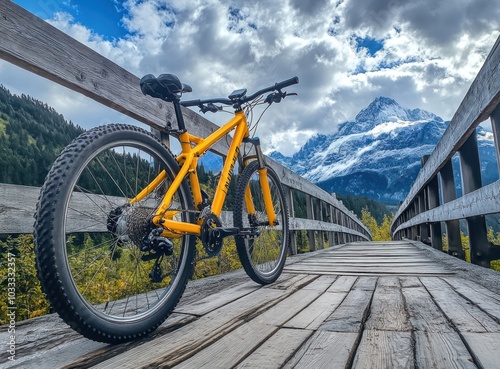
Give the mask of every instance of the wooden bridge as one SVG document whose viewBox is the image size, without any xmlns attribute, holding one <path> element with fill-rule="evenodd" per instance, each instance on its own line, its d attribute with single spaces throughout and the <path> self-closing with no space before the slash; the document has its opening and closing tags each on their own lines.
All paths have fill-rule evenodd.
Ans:
<svg viewBox="0 0 500 369">
<path fill-rule="evenodd" d="M 401 241 L 384 243 L 351 243 L 289 258 L 282 277 L 270 286 L 262 287 L 250 281 L 242 271 L 191 282 L 175 312 L 151 337 L 127 344 L 110 345 L 89 341 L 71 330 L 55 314 L 18 323 L 17 330 L 19 358 L 11 368 L 111 368 L 352 368 L 382 369 L 393 368 L 499 368 L 498 349 L 500 345 L 500 274 L 452 257 L 418 242 Z"/>
<path fill-rule="evenodd" d="M 484 215 L 500 212 L 498 197 L 500 182 L 482 187 L 474 129 L 483 121 L 491 117 L 499 158 L 500 44 L 498 40 L 435 151 L 425 161 L 424 167 L 395 217 L 393 227 L 395 242 L 373 243 L 366 227 L 334 197 L 276 163 L 271 163 L 282 178 L 291 206 L 291 231 L 308 231 L 309 253 L 298 255 L 294 237 L 284 274 L 275 284 L 264 287 L 255 284 L 241 271 L 190 282 L 174 314 L 151 336 L 131 343 L 116 345 L 101 344 L 82 338 L 53 314 L 16 323 L 16 362 L 8 361 L 5 346 L 9 338 L 4 326 L 0 333 L 0 367 L 29 368 L 95 367 L 100 368 L 204 368 L 499 368 L 500 328 L 500 273 L 465 262 L 459 239 L 459 221 L 464 220 L 468 226 L 472 261 L 482 266 L 499 257 L 498 248 L 487 242 Z M 160 131 L 165 127 L 165 116 L 172 116 L 171 106 L 143 97 L 138 88 L 138 78 L 9 1 L 0 0 L 0 57 L 96 100 Z M 0 184 L 0 233 L 29 233 L 36 199 L 39 189 Z M 184 110 L 187 127 L 197 135 L 204 136 L 213 131 L 214 125 L 191 111 Z M 459 154 L 464 195 L 456 199 L 456 185 L 450 172 L 451 158 Z M 298 201 L 306 201 L 307 219 L 300 218 L 293 210 Z M 442 252 L 441 235 L 448 235 L 450 255 Z M 223 156 L 228 148 L 221 141 L 214 151 Z"/>
</svg>

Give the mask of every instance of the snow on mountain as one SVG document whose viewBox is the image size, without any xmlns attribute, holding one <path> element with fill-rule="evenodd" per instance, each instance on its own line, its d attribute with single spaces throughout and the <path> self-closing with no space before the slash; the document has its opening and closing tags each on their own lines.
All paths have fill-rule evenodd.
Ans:
<svg viewBox="0 0 500 369">
<path fill-rule="evenodd" d="M 369 197 L 386 202 L 396 202 L 404 199 L 418 173 L 421 166 L 421 159 L 425 154 L 430 154 L 441 137 L 448 123 L 436 115 L 424 110 L 403 108 L 395 100 L 385 97 L 378 97 L 357 115 L 355 120 L 341 124 L 337 133 L 330 135 L 319 134 L 310 138 L 301 149 L 290 158 L 275 152 L 269 156 L 328 191 Z M 494 148 L 491 135 L 480 128 L 478 132 L 478 140 L 482 153 L 482 166 L 486 170 L 494 159 Z M 493 180 L 486 178 L 485 183 Z"/>
</svg>

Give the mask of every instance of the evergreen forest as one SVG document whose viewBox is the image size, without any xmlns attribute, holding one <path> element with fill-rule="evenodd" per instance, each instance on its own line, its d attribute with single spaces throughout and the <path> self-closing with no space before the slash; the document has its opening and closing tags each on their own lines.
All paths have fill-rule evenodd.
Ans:
<svg viewBox="0 0 500 369">
<path fill-rule="evenodd" d="M 18 96 L 12 94 L 2 86 L 0 86 L 0 183 L 36 186 L 41 186 L 48 171 L 53 162 L 62 149 L 76 137 L 84 131 L 81 127 L 76 126 L 71 122 L 66 121 L 63 116 L 42 102 L 25 95 Z"/>
</svg>

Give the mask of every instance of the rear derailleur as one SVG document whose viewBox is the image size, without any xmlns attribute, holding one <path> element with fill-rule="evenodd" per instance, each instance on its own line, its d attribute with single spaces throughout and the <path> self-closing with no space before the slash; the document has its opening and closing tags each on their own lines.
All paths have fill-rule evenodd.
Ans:
<svg viewBox="0 0 500 369">
<path fill-rule="evenodd" d="M 168 239 L 164 237 L 160 237 L 163 231 L 163 228 L 154 228 L 142 242 L 139 247 L 142 252 L 150 252 L 142 255 L 141 260 L 144 261 L 156 260 L 149 275 L 150 279 L 153 283 L 158 283 L 162 281 L 164 277 L 161 265 L 164 256 L 169 256 L 173 254 L 173 243 Z"/>
<path fill-rule="evenodd" d="M 173 254 L 173 244 L 169 239 L 160 236 L 163 232 L 163 228 L 155 228 L 150 219 L 151 209 L 138 207 L 133 207 L 129 205 L 124 205 L 112 210 L 108 215 L 107 224 L 107 229 L 117 237 L 117 244 L 120 246 L 127 242 L 131 242 L 144 253 L 141 257 L 141 261 L 147 261 L 156 260 L 149 275 L 150 279 L 153 283 L 160 283 L 164 278 L 161 263 L 164 256 L 169 256 Z"/>
</svg>

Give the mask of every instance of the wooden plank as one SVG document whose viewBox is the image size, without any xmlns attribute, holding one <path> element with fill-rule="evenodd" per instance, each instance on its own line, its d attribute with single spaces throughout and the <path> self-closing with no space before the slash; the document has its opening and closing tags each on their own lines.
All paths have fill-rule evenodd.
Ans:
<svg viewBox="0 0 500 369">
<path fill-rule="evenodd" d="M 410 277 L 402 276 L 398 278 L 401 284 L 402 288 L 422 287 L 422 285 L 418 277 Z"/>
<path fill-rule="evenodd" d="M 467 291 L 473 290 L 477 293 L 479 293 L 488 298 L 494 299 L 500 303 L 500 294 L 494 292 L 489 289 L 478 284 L 472 281 L 466 279 L 455 277 L 447 277 L 445 280 L 450 284 L 458 291 L 461 287 L 467 288 Z"/>
<path fill-rule="evenodd" d="M 257 369 L 277 369 L 282 367 L 283 363 L 287 362 L 290 358 L 298 349 L 314 332 L 310 330 L 295 329 L 281 328 L 266 341 L 255 351 L 235 368 L 240 369 Z"/>
<path fill-rule="evenodd" d="M 382 287 L 397 288 L 401 288 L 401 285 L 398 277 L 388 276 L 390 277 L 381 277 L 377 279 L 377 288 Z"/>
<path fill-rule="evenodd" d="M 359 289 L 372 292 L 375 289 L 378 279 L 377 277 L 365 277 L 363 278 L 358 278 L 354 286 L 354 289 Z"/>
<path fill-rule="evenodd" d="M 349 292 L 358 278 L 354 276 L 338 276 L 332 286 L 326 291 L 331 292 Z"/>
<path fill-rule="evenodd" d="M 398 368 L 405 369 L 414 368 L 415 364 L 413 354 L 411 332 L 378 331 L 376 330 L 365 330 L 355 355 L 352 367 L 354 369 L 377 369 Z"/>
<path fill-rule="evenodd" d="M 257 321 L 268 324 L 272 324 L 281 326 L 282 325 L 301 311 L 307 307 L 320 296 L 324 293 L 327 287 L 319 280 L 315 280 L 309 285 L 310 289 L 300 289 L 279 303 L 271 309 L 267 311 L 255 318 Z"/>
<path fill-rule="evenodd" d="M 358 338 L 358 333 L 317 331 L 283 367 L 285 369 L 307 369 L 330 368 L 347 368 L 354 352 Z"/>
<path fill-rule="evenodd" d="M 239 327 L 216 342 L 205 349 L 200 351 L 190 358 L 172 368 L 179 369 L 211 369 L 215 367 L 224 368 L 231 368 L 243 360 L 247 355 L 279 329 L 275 326 L 270 325 L 260 322 L 252 321 Z M 171 367 L 169 363 L 164 361 L 156 361 L 148 365 L 155 367 Z"/>
<path fill-rule="evenodd" d="M 153 341 L 130 350 L 123 354 L 98 364 L 95 368 L 119 368 L 124 369 L 128 368 L 135 369 L 150 362 L 154 367 L 163 363 L 169 363 L 169 365 L 176 365 L 192 356 L 197 352 L 208 346 L 235 329 L 242 325 L 249 319 L 268 309 L 287 297 L 290 293 L 286 291 L 261 288 L 256 291 L 201 317 L 197 320 L 167 335 L 159 337 Z"/>
<path fill-rule="evenodd" d="M 424 285 L 432 296 L 434 300 L 449 320 L 457 327 L 460 332 L 500 332 L 500 325 L 476 306 L 473 305 L 459 295 L 445 282 L 442 279 L 433 277 L 424 277 L 420 279 Z"/>
<path fill-rule="evenodd" d="M 35 212 L 35 204 L 37 203 L 40 190 L 39 188 L 26 186 L 19 186 L 4 184 L 0 184 L 0 233 L 4 233 L 8 234 L 15 233 L 33 233 L 33 216 Z"/>
<path fill-rule="evenodd" d="M 348 293 L 326 292 L 304 309 L 298 314 L 286 323 L 283 327 L 306 329 L 314 330 L 318 329 L 321 325 L 343 301 L 347 294 Z"/>
<path fill-rule="evenodd" d="M 213 358 L 218 357 L 218 367 L 232 367 L 242 360 L 265 340 L 281 327 L 286 321 L 306 308 L 322 294 L 329 286 L 325 285 L 322 280 L 316 280 L 309 285 L 310 289 L 301 289 L 297 291 L 265 312 L 255 317 L 249 322 L 231 332 L 207 348 L 201 351 L 189 359 L 178 366 L 178 368 L 213 368 Z M 247 315 L 246 320 L 251 319 L 251 316 Z M 164 360 L 161 365 L 168 365 Z"/>
<path fill-rule="evenodd" d="M 376 268 L 346 268 L 335 266 L 326 267 L 312 266 L 292 265 L 285 270 L 289 273 L 306 273 L 320 275 L 354 275 L 365 276 L 388 275 L 408 276 L 413 275 L 427 275 L 431 276 L 444 275 L 452 275 L 455 273 L 445 269 L 438 269 L 431 267 L 410 268 L 406 267 Z"/>
<path fill-rule="evenodd" d="M 481 368 L 488 369 L 498 369 L 500 361 L 499 359 L 500 337 L 500 333 L 474 333 L 466 332 L 462 334 L 467 344 L 472 351 L 472 353 L 475 359 L 481 366 Z"/>
<path fill-rule="evenodd" d="M 414 333 L 415 339 L 415 359 L 417 368 L 439 368 L 462 369 L 477 369 L 470 354 L 460 337 L 456 332 L 450 332 L 446 333 L 438 332 L 426 332 L 418 331 Z"/>
<path fill-rule="evenodd" d="M 0 184 L 0 234 L 33 233 L 33 222 L 28 220 L 33 218 L 40 191 L 39 187 L 5 184 Z M 72 208 L 78 208 L 80 213 L 73 213 L 69 220 L 69 231 L 77 231 L 81 230 L 99 232 L 107 231 L 106 224 L 106 215 L 111 210 L 110 203 L 123 204 L 126 200 L 120 197 L 108 196 L 105 201 L 103 197 L 95 195 L 75 193 L 74 195 Z M 232 226 L 232 212 L 225 211 L 220 215 L 224 225 L 228 226 Z M 296 229 L 309 229 L 305 228 L 312 223 L 306 222 Z M 96 214 L 102 214 L 102 216 L 96 223 Z M 346 228 L 342 232 L 349 233 L 353 232 Z M 89 213 L 92 216 L 84 216 Z"/>
<path fill-rule="evenodd" d="M 359 332 L 366 319 L 368 314 L 373 291 L 356 288 L 349 292 L 340 305 L 326 320 L 318 329 L 322 330 L 338 332 L 348 332 L 355 333 Z"/>
<path fill-rule="evenodd" d="M 181 306 L 175 309 L 175 312 L 193 315 L 202 316 L 222 306 L 232 302 L 260 288 L 260 286 L 251 281 L 249 281 L 213 294 L 206 297 Z"/>
<path fill-rule="evenodd" d="M 326 231 L 330 231 L 349 234 L 355 235 L 364 239 L 368 240 L 368 237 L 363 233 L 337 224 L 325 222 L 318 220 L 307 219 L 301 218 L 290 218 L 289 221 L 290 230 L 299 230 L 306 229 L 311 230 Z"/>
<path fill-rule="evenodd" d="M 445 316 L 441 312 L 434 301 L 425 288 L 423 286 L 408 288 L 403 287 L 402 292 L 406 302 L 406 309 L 409 316 L 409 320 L 414 330 L 418 331 L 431 332 L 450 333 L 454 331 Z"/>
<path fill-rule="evenodd" d="M 337 277 L 333 276 L 321 276 L 315 280 L 315 283 L 309 285 L 305 285 L 302 289 L 319 289 L 324 291 L 325 290 L 329 289 L 335 281 Z"/>
<path fill-rule="evenodd" d="M 87 367 L 125 352 L 144 343 L 144 340 L 133 341 L 119 345 L 110 345 L 86 339 L 68 326 L 55 314 L 52 314 L 16 323 L 16 361 L 11 364 L 18 368 L 55 368 L 70 367 L 74 368 Z M 158 336 L 166 334 L 195 320 L 195 317 L 174 313 L 151 335 L 144 339 L 148 341 Z M 3 352 L 0 356 L 0 362 L 4 362 Z"/>
<path fill-rule="evenodd" d="M 370 315 L 365 325 L 365 329 L 370 330 L 410 331 L 411 329 L 401 291 L 399 287 L 389 287 L 377 285 L 373 297 L 370 309 Z"/>
<path fill-rule="evenodd" d="M 281 290 L 296 290 L 305 286 L 312 282 L 314 280 L 318 278 L 318 276 L 311 275 L 305 274 L 301 274 L 297 275 L 289 274 L 291 277 L 284 280 L 279 280 L 275 283 L 266 286 L 263 288 L 269 288 Z"/>
<path fill-rule="evenodd" d="M 449 283 L 452 287 L 466 299 L 471 301 L 475 305 L 479 306 L 484 311 L 491 316 L 495 317 L 500 322 L 500 295 L 490 291 L 485 288 L 480 286 L 477 284 L 469 281 L 466 285 L 465 280 L 461 279 L 445 278 L 445 281 Z"/>
</svg>

